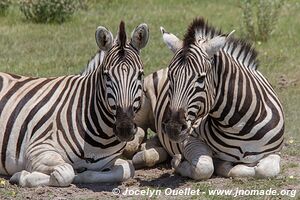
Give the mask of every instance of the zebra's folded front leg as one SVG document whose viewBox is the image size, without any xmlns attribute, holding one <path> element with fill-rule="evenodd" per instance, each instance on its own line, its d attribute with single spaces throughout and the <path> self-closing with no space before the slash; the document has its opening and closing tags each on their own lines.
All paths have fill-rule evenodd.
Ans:
<svg viewBox="0 0 300 200">
<path fill-rule="evenodd" d="M 132 159 L 134 166 L 137 169 L 145 167 L 151 167 L 167 160 L 169 156 L 168 152 L 162 147 L 157 136 L 154 136 L 154 137 L 148 140 L 140 146 L 142 151 L 141 151 L 134 155 L 134 157 Z"/>
<path fill-rule="evenodd" d="M 26 170 L 21 171 L 16 173 L 11 177 L 10 182 L 16 184 L 20 185 L 24 187 L 34 187 L 42 185 L 47 186 L 69 186 L 73 180 L 75 175 L 73 168 L 70 164 L 66 163 L 58 153 L 50 151 L 51 152 L 44 152 L 39 155 L 35 157 L 30 157 L 29 155 L 29 160 L 26 166 Z"/>
<path fill-rule="evenodd" d="M 257 166 L 254 167 L 255 171 L 255 176 L 258 178 L 264 178 L 277 176 L 280 172 L 280 163 L 281 157 L 277 154 L 270 154 L 262 159 L 258 162 Z"/>
<path fill-rule="evenodd" d="M 176 172 L 183 176 L 191 178 L 195 180 L 203 180 L 207 179 L 211 177 L 214 171 L 214 167 L 212 157 L 212 153 L 209 147 L 203 142 L 197 138 L 191 137 L 184 145 L 183 156 L 185 160 L 184 159 L 181 163 L 179 160 L 181 159 L 176 156 L 172 159 L 172 164 L 175 169 L 175 173 Z"/>
<path fill-rule="evenodd" d="M 128 159 L 132 159 L 133 155 L 139 150 L 140 146 L 143 141 L 145 136 L 145 132 L 142 128 L 138 127 L 137 133 L 136 133 L 133 141 L 127 142 L 127 143 L 123 152 L 123 155 Z"/>
<path fill-rule="evenodd" d="M 198 158 L 198 162 L 196 164 L 192 164 L 192 163 L 186 160 L 183 161 L 178 164 L 176 168 L 174 168 L 176 173 L 180 174 L 182 176 L 191 178 L 195 180 L 204 180 L 208 179 L 212 176 L 214 169 L 212 158 L 209 156 L 207 156 L 203 155 Z"/>
<path fill-rule="evenodd" d="M 135 168 L 138 169 L 145 167 L 151 167 L 155 165 L 163 162 L 167 160 L 169 156 L 167 151 L 162 147 L 154 147 L 156 148 L 152 148 L 141 151 L 134 155 L 133 159 L 132 160 Z"/>
<path fill-rule="evenodd" d="M 43 186 L 47 186 L 49 185 L 50 177 L 49 175 L 39 172 L 33 172 L 31 173 L 27 171 L 23 170 L 20 172 L 18 172 L 13 175 L 10 179 L 9 182 L 12 184 L 16 184 L 23 187 L 32 187 Z"/>
<path fill-rule="evenodd" d="M 128 179 L 133 177 L 135 171 L 132 163 L 129 161 L 121 159 L 116 159 L 116 160 L 110 170 L 106 171 L 92 171 L 88 170 L 81 173 L 79 173 L 75 176 L 74 183 L 100 183 L 107 182 L 105 183 L 112 182 L 110 183 L 117 182 L 121 182 Z"/>
<path fill-rule="evenodd" d="M 231 162 L 219 160 L 215 160 L 216 174 L 225 177 L 253 177 L 262 178 L 273 177 L 279 174 L 280 170 L 280 156 L 276 154 L 270 154 L 264 158 L 259 161 L 257 165 L 253 167 L 246 164 L 239 164 L 235 165 Z"/>
<path fill-rule="evenodd" d="M 240 164 L 234 165 L 234 163 L 227 161 L 220 160 L 216 159 L 214 162 L 215 168 L 216 169 L 215 171 L 218 176 L 227 177 L 254 177 L 255 175 L 255 171 L 254 167 L 251 167 L 244 164 Z"/>
</svg>

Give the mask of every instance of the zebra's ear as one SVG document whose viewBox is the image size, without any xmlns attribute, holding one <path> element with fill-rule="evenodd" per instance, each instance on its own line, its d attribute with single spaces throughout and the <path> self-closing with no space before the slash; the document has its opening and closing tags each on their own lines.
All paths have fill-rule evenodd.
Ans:
<svg viewBox="0 0 300 200">
<path fill-rule="evenodd" d="M 221 48 L 223 48 L 228 39 L 230 38 L 235 31 L 234 29 L 232 32 L 227 35 L 223 35 L 217 36 L 209 40 L 204 43 L 203 44 L 207 54 L 208 54 L 209 57 L 213 57 Z"/>
<path fill-rule="evenodd" d="M 142 23 L 134 29 L 131 35 L 131 39 L 130 43 L 138 50 L 142 49 L 143 48 L 147 45 L 149 37 L 149 29 L 147 24 L 143 23 Z"/>
<path fill-rule="evenodd" d="M 96 29 L 95 36 L 96 42 L 99 48 L 104 51 L 107 51 L 112 47 L 113 43 L 113 36 L 111 32 L 106 28 L 102 26 L 100 26 Z"/>
<path fill-rule="evenodd" d="M 165 30 L 163 27 L 160 27 L 160 28 L 163 38 L 164 43 L 165 43 L 170 50 L 174 53 L 179 49 L 182 48 L 183 44 L 182 40 L 181 40 L 178 38 L 173 34 L 166 31 Z"/>
</svg>

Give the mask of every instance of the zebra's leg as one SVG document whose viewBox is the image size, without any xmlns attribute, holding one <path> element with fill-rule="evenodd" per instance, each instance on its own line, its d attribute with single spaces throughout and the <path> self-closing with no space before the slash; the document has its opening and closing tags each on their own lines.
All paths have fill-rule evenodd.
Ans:
<svg viewBox="0 0 300 200">
<path fill-rule="evenodd" d="M 151 138 L 141 145 L 141 151 L 135 154 L 132 160 L 134 167 L 137 169 L 145 167 L 151 167 L 159 163 L 163 162 L 167 160 L 169 156 L 167 151 L 162 147 L 157 136 L 156 136 L 152 138 Z"/>
<path fill-rule="evenodd" d="M 89 183 L 114 182 L 120 182 L 130 178 L 134 176 L 135 171 L 132 163 L 129 161 L 121 159 L 116 159 L 113 165 L 109 171 L 92 171 L 88 170 L 81 173 L 78 173 L 75 177 L 73 182 L 76 183 Z"/>
<path fill-rule="evenodd" d="M 29 161 L 26 166 L 26 170 L 21 171 L 16 173 L 11 177 L 10 182 L 18 184 L 24 187 L 35 187 L 40 185 L 51 186 L 69 186 L 73 180 L 75 175 L 74 171 L 72 166 L 64 161 L 61 156 L 61 155 L 53 151 L 46 151 L 35 157 L 29 155 Z"/>
<path fill-rule="evenodd" d="M 20 171 L 22 172 L 18 172 L 14 174 L 13 175 L 10 179 L 9 182 L 12 184 L 16 184 L 23 187 L 32 187 L 43 186 L 47 186 L 49 185 L 50 177 L 49 175 L 39 172 L 33 172 L 31 173 L 25 170 Z"/>
<path fill-rule="evenodd" d="M 133 155 L 139 150 L 140 146 L 143 141 L 145 136 L 145 131 L 141 128 L 139 126 L 133 141 L 127 142 L 127 143 L 123 152 L 123 155 L 128 159 L 132 159 Z"/>
<path fill-rule="evenodd" d="M 255 171 L 255 176 L 259 178 L 264 178 L 277 176 L 280 172 L 280 163 L 281 157 L 277 154 L 271 154 L 263 158 L 258 162 L 257 166 L 254 167 Z"/>
<path fill-rule="evenodd" d="M 182 176 L 189 177 L 195 180 L 203 180 L 207 179 L 211 177 L 214 171 L 214 167 L 212 157 L 212 153 L 209 147 L 203 142 L 197 138 L 191 137 L 190 138 L 184 145 L 183 155 L 185 160 L 181 161 L 181 156 L 177 155 L 174 156 L 172 161 L 172 165 L 177 173 L 178 173 Z"/>
<path fill-rule="evenodd" d="M 215 171 L 218 176 L 227 177 L 251 177 L 255 176 L 255 171 L 254 167 L 248 166 L 244 164 L 240 164 L 234 165 L 234 163 L 227 161 L 220 160 L 216 159 L 215 161 L 214 159 Z"/>
<path fill-rule="evenodd" d="M 245 164 L 240 164 L 234 165 L 233 163 L 226 161 L 216 160 L 215 162 L 217 176 L 218 175 L 226 177 L 253 177 L 262 178 L 273 177 L 279 174 L 280 170 L 280 156 L 276 154 L 271 154 L 260 160 L 256 166 L 249 166 Z"/>
</svg>

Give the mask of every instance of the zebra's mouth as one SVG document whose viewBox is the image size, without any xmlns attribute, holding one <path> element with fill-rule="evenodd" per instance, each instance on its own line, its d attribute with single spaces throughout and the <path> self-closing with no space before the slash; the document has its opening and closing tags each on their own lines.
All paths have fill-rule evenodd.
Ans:
<svg viewBox="0 0 300 200">
<path fill-rule="evenodd" d="M 137 127 L 136 124 L 128 122 L 123 122 L 115 124 L 114 128 L 114 132 L 117 137 L 119 141 L 124 142 L 128 142 L 133 140 L 135 135 L 137 131 Z"/>
<path fill-rule="evenodd" d="M 133 120 L 134 116 L 133 108 L 131 107 L 126 108 L 122 108 L 118 106 L 117 108 L 116 115 L 116 119 L 113 130 L 119 141 L 124 142 L 128 142 L 133 140 L 135 135 L 137 131 L 137 126 L 134 122 Z"/>
<path fill-rule="evenodd" d="M 164 133 L 168 135 L 169 139 L 174 142 L 181 142 L 188 138 L 190 132 L 190 128 L 188 128 L 186 124 L 185 124 L 174 122 L 171 121 L 171 122 L 161 124 L 164 126 L 162 126 Z"/>
</svg>

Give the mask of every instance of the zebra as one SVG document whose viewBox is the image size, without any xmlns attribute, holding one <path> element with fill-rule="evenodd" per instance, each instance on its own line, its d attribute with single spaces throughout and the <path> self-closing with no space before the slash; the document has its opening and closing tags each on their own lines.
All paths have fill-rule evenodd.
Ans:
<svg viewBox="0 0 300 200">
<path fill-rule="evenodd" d="M 0 73 L 0 143 L 1 151 L 0 174 L 11 176 L 10 182 L 24 187 L 49 186 L 69 186 L 72 182 L 80 183 L 119 182 L 134 176 L 134 168 L 131 162 L 119 158 L 127 142 L 132 140 L 138 129 L 134 120 L 136 113 L 140 110 L 143 88 L 143 64 L 140 57 L 140 50 L 146 46 L 149 36 L 149 30 L 147 24 L 141 24 L 133 30 L 130 42 L 128 42 L 125 30 L 125 23 L 121 20 L 117 36 L 114 41 L 111 31 L 101 25 L 97 28 L 95 34 L 96 42 L 100 50 L 90 62 L 95 64 L 94 69 L 91 68 L 92 64 L 88 66 L 86 72 L 78 75 L 73 75 L 50 78 L 34 78 L 5 73 Z"/>
<path fill-rule="evenodd" d="M 255 177 L 259 178 L 274 177 L 280 173 L 280 151 L 283 145 L 284 137 L 284 115 L 282 106 L 272 86 L 258 70 L 257 52 L 249 43 L 244 40 L 234 38 L 229 34 L 224 34 L 219 30 L 208 24 L 203 18 L 197 17 L 189 26 L 183 40 L 178 39 L 174 34 L 168 32 L 161 26 L 164 41 L 174 54 L 167 69 L 161 70 L 145 78 L 146 95 L 151 103 L 151 109 L 159 139 L 163 147 L 173 158 L 171 163 L 177 173 L 198 180 L 210 178 L 214 171 L 219 176 L 228 177 Z M 153 165 L 166 159 L 165 152 L 150 147 L 144 149 L 133 158 L 133 162 L 138 166 Z"/>
</svg>

